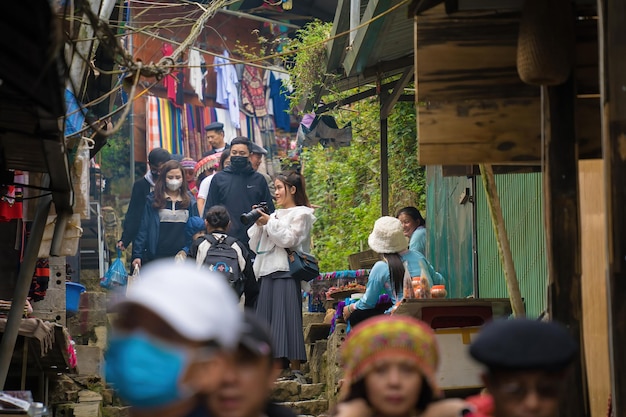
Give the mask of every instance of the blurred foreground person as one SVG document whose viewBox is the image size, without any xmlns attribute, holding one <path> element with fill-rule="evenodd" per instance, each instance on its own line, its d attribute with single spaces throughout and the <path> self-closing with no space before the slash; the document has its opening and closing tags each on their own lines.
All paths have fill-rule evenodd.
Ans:
<svg viewBox="0 0 626 417">
<path fill-rule="evenodd" d="M 229 359 L 228 349 L 233 349 L 238 341 L 242 324 L 242 316 L 234 293 L 222 278 L 206 271 L 200 271 L 191 263 L 177 264 L 172 260 L 156 261 L 142 269 L 140 278 L 128 288 L 126 297 L 113 306 L 117 314 L 105 356 L 106 362 L 105 372 L 107 382 L 111 384 L 124 402 L 131 406 L 131 417 L 181 417 L 189 415 L 203 415 L 206 404 L 206 396 L 216 390 Z"/>
<path fill-rule="evenodd" d="M 341 357 L 344 368 L 344 378 L 340 393 L 340 400 L 335 417 L 453 417 L 460 416 L 469 411 L 463 400 L 448 400 L 436 401 L 440 396 L 435 374 L 439 361 L 439 353 L 434 333 L 430 327 L 420 320 L 407 316 L 395 316 L 381 315 L 364 320 L 350 332 L 342 347 Z"/>
<path fill-rule="evenodd" d="M 274 383 L 281 369 L 281 362 L 274 359 L 270 331 L 268 325 L 263 321 L 255 316 L 252 311 L 246 311 L 243 329 L 238 349 L 223 371 L 220 387 L 209 397 L 208 405 L 209 413 L 212 417 L 296 417 L 290 409 L 270 402 L 270 397 Z"/>
<path fill-rule="evenodd" d="M 566 388 L 566 379 L 569 368 L 577 352 L 577 345 L 566 329 L 561 325 L 554 322 L 546 322 L 523 319 L 497 320 L 484 326 L 470 348 L 470 354 L 488 368 L 482 378 L 488 393 L 468 400 L 480 404 L 485 411 L 469 414 L 477 417 L 491 415 L 495 417 L 554 417 L 558 415 L 560 401 Z M 492 405 L 484 403 L 492 401 Z"/>
</svg>

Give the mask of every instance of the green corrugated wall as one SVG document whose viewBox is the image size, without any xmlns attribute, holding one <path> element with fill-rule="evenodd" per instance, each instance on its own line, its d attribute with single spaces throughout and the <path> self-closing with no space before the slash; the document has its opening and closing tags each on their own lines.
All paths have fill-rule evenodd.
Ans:
<svg viewBox="0 0 626 417">
<path fill-rule="evenodd" d="M 472 179 L 465 177 L 443 177 L 441 166 L 427 166 L 427 202 L 426 215 L 427 241 L 427 257 L 434 267 L 438 271 L 445 277 L 449 298 L 465 298 L 473 293 L 474 270 L 473 261 L 473 208 L 471 203 L 459 204 L 459 198 L 466 188 L 472 189 Z"/>
<path fill-rule="evenodd" d="M 537 317 L 546 307 L 547 268 L 542 201 L 542 180 L 540 172 L 529 174 L 509 174 L 495 175 L 507 232 L 522 296 L 525 301 L 526 312 L 529 317 Z M 477 224 L 478 282 L 479 294 L 480 298 L 508 297 L 502 266 L 499 258 L 495 236 L 481 178 L 477 178 L 476 195 Z"/>
</svg>

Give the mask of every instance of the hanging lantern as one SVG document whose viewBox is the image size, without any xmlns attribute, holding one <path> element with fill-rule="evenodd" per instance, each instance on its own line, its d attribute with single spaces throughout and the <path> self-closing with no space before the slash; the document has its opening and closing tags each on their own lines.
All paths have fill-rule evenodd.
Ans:
<svg viewBox="0 0 626 417">
<path fill-rule="evenodd" d="M 573 64 L 574 32 L 573 27 L 574 21 L 571 0 L 525 0 L 521 16 L 518 40 L 517 59 L 517 68 L 520 78 L 526 83 L 532 85 L 558 85 L 566 81 L 572 69 Z"/>
</svg>

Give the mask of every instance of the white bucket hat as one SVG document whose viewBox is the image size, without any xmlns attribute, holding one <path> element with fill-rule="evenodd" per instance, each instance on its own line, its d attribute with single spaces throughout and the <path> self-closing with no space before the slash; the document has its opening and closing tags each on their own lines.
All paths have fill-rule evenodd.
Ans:
<svg viewBox="0 0 626 417">
<path fill-rule="evenodd" d="M 408 249 L 408 242 L 403 233 L 402 223 L 397 218 L 389 216 L 384 216 L 375 221 L 373 230 L 368 239 L 368 243 L 372 250 L 378 253 L 384 254 L 387 253 L 396 253 Z"/>
</svg>

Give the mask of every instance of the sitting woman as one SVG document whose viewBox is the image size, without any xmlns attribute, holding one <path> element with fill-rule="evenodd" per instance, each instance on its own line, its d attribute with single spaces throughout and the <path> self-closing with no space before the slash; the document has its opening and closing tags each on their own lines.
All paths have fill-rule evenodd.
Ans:
<svg viewBox="0 0 626 417">
<path fill-rule="evenodd" d="M 467 410 L 467 404 L 461 400 L 446 400 L 435 402 L 440 396 L 440 391 L 437 385 L 436 371 L 439 361 L 439 354 L 434 333 L 429 326 L 417 319 L 407 316 L 385 316 L 369 318 L 363 322 L 348 335 L 341 349 L 341 356 L 344 369 L 344 377 L 340 391 L 340 400 L 334 417 L 443 417 L 462 416 Z"/>
<path fill-rule="evenodd" d="M 405 236 L 409 239 L 409 249 L 411 250 L 420 252 L 422 255 L 426 255 L 426 235 L 425 220 L 417 208 L 413 207 L 404 207 L 398 211 L 396 216 L 402 223 Z"/>
<path fill-rule="evenodd" d="M 418 277 L 422 275 L 422 267 L 428 268 L 428 263 L 421 253 L 408 250 L 407 240 L 404 235 L 401 221 L 393 217 L 385 216 L 378 219 L 375 223 L 373 230 L 368 239 L 368 243 L 371 249 L 383 256 L 383 260 L 376 262 L 370 272 L 365 293 L 361 299 L 355 303 L 347 305 L 343 308 L 343 318 L 353 327 L 362 321 L 373 316 L 390 312 L 392 306 L 404 298 L 403 287 L 405 276 L 405 267 L 408 272 L 409 277 Z M 429 286 L 433 285 L 428 273 L 424 273 L 429 280 Z M 388 299 L 387 303 L 378 303 L 381 298 Z"/>
</svg>

